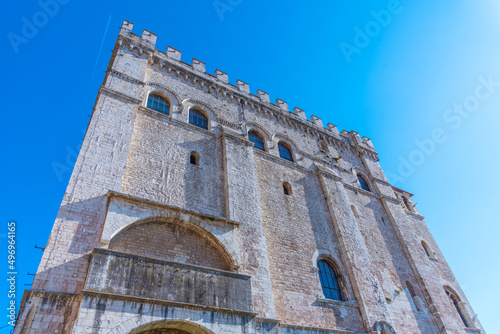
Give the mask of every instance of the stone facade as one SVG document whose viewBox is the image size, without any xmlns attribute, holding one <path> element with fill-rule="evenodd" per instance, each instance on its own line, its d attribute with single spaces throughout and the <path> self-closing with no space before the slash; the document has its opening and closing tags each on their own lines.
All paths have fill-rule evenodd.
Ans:
<svg viewBox="0 0 500 334">
<path fill-rule="evenodd" d="M 370 140 L 353 131 L 340 131 L 329 122 L 326 128 L 317 116 L 308 120 L 303 109 L 289 111 L 287 103 L 279 99 L 272 105 L 268 94 L 259 90 L 254 96 L 245 82 L 238 80 L 236 87 L 228 82 L 228 75 L 217 69 L 214 76 L 205 72 L 205 64 L 193 58 L 191 65 L 181 61 L 181 52 L 170 47 L 164 52 L 155 49 L 156 35 L 145 30 L 140 37 L 132 32 L 133 24 L 124 21 L 68 187 L 31 290 L 24 293 L 15 333 L 180 333 L 288 334 L 345 333 L 395 334 L 484 333 L 459 285 L 408 192 L 392 187 L 378 163 L 378 156 Z M 329 264 L 337 277 L 341 299 L 326 299 L 317 267 L 320 260 Z M 146 107 L 153 93 L 169 102 L 168 114 Z M 191 124 L 189 116 L 196 109 L 208 118 L 207 130 Z M 264 144 L 264 151 L 256 148 L 247 133 L 258 133 Z M 291 152 L 292 162 L 280 157 L 282 144 Z"/>
</svg>

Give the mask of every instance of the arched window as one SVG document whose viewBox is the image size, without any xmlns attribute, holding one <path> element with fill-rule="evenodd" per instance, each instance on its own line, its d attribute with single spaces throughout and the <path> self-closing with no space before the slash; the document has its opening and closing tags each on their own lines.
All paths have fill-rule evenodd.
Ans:
<svg viewBox="0 0 500 334">
<path fill-rule="evenodd" d="M 169 114 L 170 105 L 168 101 L 164 98 L 161 96 L 157 94 L 149 94 L 147 105 L 148 108 L 152 109 L 167 115 Z"/>
<path fill-rule="evenodd" d="M 190 159 L 190 163 L 194 165 L 199 165 L 199 154 L 197 152 L 193 151 L 192 153 L 191 151 Z"/>
<path fill-rule="evenodd" d="M 418 311 L 422 311 L 422 307 L 413 287 L 413 285 L 408 281 L 407 280 L 406 284 L 411 297 L 412 297 L 413 302 L 417 310 Z"/>
<path fill-rule="evenodd" d="M 280 157 L 286 160 L 293 162 L 293 158 L 291 150 L 288 147 L 288 146 L 281 142 L 278 144 L 279 153 Z"/>
<path fill-rule="evenodd" d="M 283 190 L 285 195 L 290 195 L 292 194 L 292 190 L 291 185 L 287 182 L 283 182 Z"/>
<path fill-rule="evenodd" d="M 469 327 L 468 323 L 464 315 L 463 304 L 455 293 L 445 288 L 446 294 L 447 294 L 450 301 L 454 308 L 457 315 L 461 320 L 465 327 Z"/>
<path fill-rule="evenodd" d="M 191 109 L 189 112 L 189 123 L 198 127 L 208 130 L 208 118 L 201 112 L 195 109 Z"/>
<path fill-rule="evenodd" d="M 413 211 L 412 206 L 409 200 L 406 196 L 403 196 L 403 201 L 407 210 L 411 212 Z"/>
<path fill-rule="evenodd" d="M 254 131 L 249 131 L 248 133 L 248 137 L 250 141 L 250 142 L 254 143 L 254 147 L 260 150 L 265 151 L 265 147 L 263 138 L 258 134 Z"/>
<path fill-rule="evenodd" d="M 343 300 L 338 280 L 338 276 L 330 264 L 323 260 L 318 261 L 319 275 L 322 288 L 325 298 L 329 299 L 342 301 Z"/>
<path fill-rule="evenodd" d="M 358 175 L 357 176 L 358 180 L 360 184 L 360 187 L 365 190 L 367 191 L 371 191 L 369 186 L 367 182 L 362 176 Z"/>
<path fill-rule="evenodd" d="M 421 243 L 422 246 L 425 252 L 428 257 L 433 257 L 433 252 L 430 247 L 426 242 L 422 240 Z"/>
</svg>

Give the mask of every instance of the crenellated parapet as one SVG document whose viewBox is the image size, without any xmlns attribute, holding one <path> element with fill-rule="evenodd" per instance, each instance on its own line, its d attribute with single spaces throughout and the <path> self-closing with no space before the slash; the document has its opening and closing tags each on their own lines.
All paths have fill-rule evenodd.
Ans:
<svg viewBox="0 0 500 334">
<path fill-rule="evenodd" d="M 335 146 L 352 150 L 357 150 L 378 160 L 377 154 L 371 141 L 365 137 L 361 138 L 357 132 L 343 130 L 340 134 L 337 127 L 329 122 L 325 127 L 321 118 L 313 115 L 308 119 L 306 113 L 303 109 L 296 107 L 291 111 L 286 101 L 278 98 L 273 104 L 270 100 L 269 94 L 259 89 L 256 91 L 257 95 L 251 93 L 249 84 L 241 80 L 236 80 L 236 85 L 230 84 L 228 74 L 216 68 L 214 75 L 206 72 L 206 64 L 198 59 L 193 58 L 190 64 L 181 60 L 182 52 L 168 45 L 166 52 L 155 49 L 157 35 L 144 29 L 140 37 L 132 32 L 133 24 L 124 19 L 118 40 L 119 44 L 128 46 L 129 51 L 134 52 L 140 56 L 144 55 L 149 58 L 150 64 L 184 79 L 190 83 L 198 85 L 210 94 L 240 103 L 258 113 L 268 114 L 294 128 L 324 140 Z"/>
</svg>

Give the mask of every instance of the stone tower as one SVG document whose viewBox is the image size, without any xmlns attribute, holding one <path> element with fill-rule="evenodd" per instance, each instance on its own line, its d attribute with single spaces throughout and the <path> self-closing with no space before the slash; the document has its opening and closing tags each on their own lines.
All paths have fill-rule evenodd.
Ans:
<svg viewBox="0 0 500 334">
<path fill-rule="evenodd" d="M 190 334 L 199 333 L 269 334 L 358 333 L 383 334 L 485 333 L 408 192 L 390 186 L 378 162 L 377 152 L 369 139 L 353 131 L 340 131 L 328 122 L 326 129 L 318 117 L 307 119 L 304 111 L 296 107 L 292 113 L 284 100 L 270 103 L 268 94 L 260 90 L 253 96 L 247 83 L 238 80 L 236 87 L 228 82 L 228 75 L 217 69 L 214 75 L 205 72 L 205 64 L 194 58 L 190 64 L 181 61 L 181 52 L 168 46 L 166 53 L 155 49 L 156 35 L 145 30 L 140 37 L 132 32 L 133 24 L 124 20 L 86 132 L 85 138 L 31 290 L 24 293 L 15 333 Z"/>
</svg>

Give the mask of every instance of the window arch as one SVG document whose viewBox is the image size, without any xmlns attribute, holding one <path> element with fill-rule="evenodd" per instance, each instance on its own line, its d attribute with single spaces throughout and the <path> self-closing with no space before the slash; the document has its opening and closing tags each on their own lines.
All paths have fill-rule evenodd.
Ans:
<svg viewBox="0 0 500 334">
<path fill-rule="evenodd" d="M 208 130 L 208 119 L 206 115 L 202 112 L 196 109 L 191 109 L 189 112 L 189 123 L 198 127 Z"/>
<path fill-rule="evenodd" d="M 432 250 L 428 244 L 424 241 L 422 239 L 421 244 L 425 252 L 428 257 L 432 258 L 434 254 Z"/>
<path fill-rule="evenodd" d="M 445 286 L 445 290 L 448 297 L 455 310 L 455 312 L 457 316 L 462 322 L 465 327 L 471 327 L 466 319 L 466 312 L 465 310 L 462 302 L 455 292 L 450 289 L 446 287 Z"/>
<path fill-rule="evenodd" d="M 364 190 L 372 192 L 369 186 L 367 181 L 366 181 L 364 177 L 358 174 L 357 176 L 360 187 Z"/>
<path fill-rule="evenodd" d="M 339 276 L 333 268 L 327 261 L 323 260 L 319 260 L 317 263 L 321 285 L 325 298 L 328 299 L 343 301 L 344 300 L 341 293 L 341 289 L 339 283 Z"/>
<path fill-rule="evenodd" d="M 291 149 L 290 150 L 289 146 L 282 142 L 279 142 L 278 145 L 279 153 L 280 157 L 286 160 L 293 162 L 293 157 Z"/>
<path fill-rule="evenodd" d="M 283 190 L 285 195 L 290 195 L 292 194 L 292 190 L 291 185 L 287 182 L 283 182 Z"/>
<path fill-rule="evenodd" d="M 254 147 L 262 151 L 265 151 L 265 146 L 263 137 L 253 130 L 252 130 L 248 132 L 248 137 L 250 142 L 254 143 Z"/>
<path fill-rule="evenodd" d="M 190 164 L 197 165 L 198 167 L 200 160 L 200 156 L 196 151 L 192 151 L 190 157 Z"/>
<path fill-rule="evenodd" d="M 167 115 L 169 115 L 170 105 L 170 103 L 165 98 L 158 94 L 151 93 L 148 97 L 147 106 L 149 108 Z"/>
</svg>

